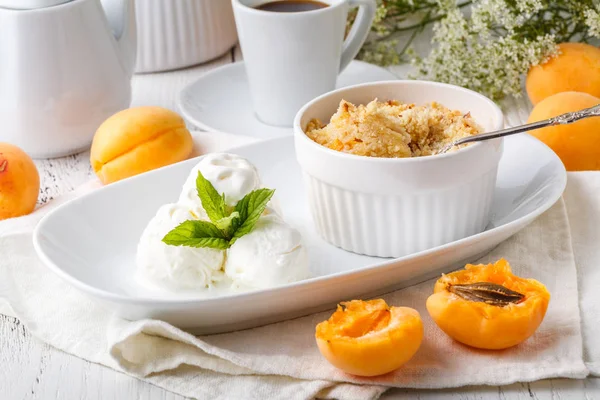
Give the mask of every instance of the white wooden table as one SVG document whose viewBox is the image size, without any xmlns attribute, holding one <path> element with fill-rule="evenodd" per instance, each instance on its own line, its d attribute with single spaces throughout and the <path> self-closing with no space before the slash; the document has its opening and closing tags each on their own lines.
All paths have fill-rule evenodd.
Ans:
<svg viewBox="0 0 600 400">
<path fill-rule="evenodd" d="M 71 356 L 33 338 L 27 329 L 16 318 L 0 315 L 0 400 L 41 399 L 98 399 L 107 400 L 146 399 L 151 400 L 184 398 L 105 367 Z M 493 399 L 503 400 L 520 399 L 600 399 L 600 379 L 591 378 L 584 380 L 557 379 L 499 387 L 471 387 L 440 391 L 390 390 L 381 398 L 390 399 Z M 156 74 L 136 75 L 133 80 L 132 106 L 149 105 L 158 105 L 176 110 L 176 97 L 181 88 L 208 70 L 241 59 L 239 51 L 235 49 L 210 63 L 182 70 Z M 44 203 L 61 194 L 69 191 L 91 179 L 93 175 L 89 162 L 89 152 L 57 159 L 36 161 L 41 177 L 40 203 Z"/>
</svg>

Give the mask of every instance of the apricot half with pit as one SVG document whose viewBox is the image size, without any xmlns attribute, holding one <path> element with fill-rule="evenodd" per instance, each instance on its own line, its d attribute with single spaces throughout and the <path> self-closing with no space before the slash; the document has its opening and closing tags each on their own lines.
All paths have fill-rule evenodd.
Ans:
<svg viewBox="0 0 600 400">
<path fill-rule="evenodd" d="M 508 262 L 502 259 L 494 264 L 482 265 L 466 265 L 465 269 L 442 276 L 435 284 L 434 293 L 427 300 L 426 305 L 431 318 L 447 335 L 464 344 L 481 349 L 502 349 L 514 346 L 526 340 L 537 330 L 545 315 L 551 295 L 544 285 L 533 279 L 526 279 L 514 275 Z"/>
<path fill-rule="evenodd" d="M 98 129 L 95 134 L 91 148 L 90 161 L 93 169 L 101 181 L 106 184 L 113 182 L 187 159 L 191 155 L 193 148 L 193 141 L 183 119 L 176 112 L 160 107 L 147 106 L 131 108 L 121 111 L 108 118 Z"/>
<path fill-rule="evenodd" d="M 419 348 L 423 338 L 423 325 L 419 314 L 415 309 L 404 307 L 389 307 L 385 301 L 381 299 L 367 301 L 355 300 L 339 304 L 337 309 L 329 319 L 318 324 L 316 328 L 316 339 L 318 347 L 323 356 L 333 365 L 347 373 L 359 376 L 375 376 L 384 374 L 397 369 L 413 357 Z"/>
<path fill-rule="evenodd" d="M 21 216 L 31 213 L 34 209 L 37 201 L 40 185 L 40 179 L 38 171 L 32 159 L 22 150 L 18 147 L 7 143 L 0 143 L 0 220 L 10 218 Z"/>
</svg>

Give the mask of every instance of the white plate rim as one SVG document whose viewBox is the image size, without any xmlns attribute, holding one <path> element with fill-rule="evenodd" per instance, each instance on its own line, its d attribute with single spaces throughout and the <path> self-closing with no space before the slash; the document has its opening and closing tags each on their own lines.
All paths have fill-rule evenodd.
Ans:
<svg viewBox="0 0 600 400">
<path fill-rule="evenodd" d="M 549 197 L 544 203 L 528 214 L 502 225 L 462 239 L 398 258 L 384 259 L 385 261 L 355 269 L 312 278 L 271 288 L 257 290 L 207 298 L 188 299 L 132 297 L 114 293 L 92 286 L 77 279 L 65 272 L 44 253 L 40 240 L 41 232 L 46 222 L 55 213 L 74 202 L 84 200 L 98 191 L 106 189 L 108 185 L 63 203 L 47 213 L 38 223 L 33 232 L 33 245 L 38 256 L 49 269 L 76 288 L 95 297 L 116 303 L 122 303 L 136 306 L 146 306 L 159 303 L 171 307 L 188 307 L 199 304 L 210 305 L 211 302 L 219 302 L 225 299 L 233 299 L 254 294 L 272 294 L 292 288 L 304 285 L 308 282 L 318 282 L 322 283 L 327 280 L 331 280 L 342 277 L 348 277 L 355 273 L 363 273 L 376 268 L 382 268 L 401 261 L 406 262 L 429 255 L 435 252 L 440 252 L 454 246 L 459 246 L 467 241 L 484 240 L 490 236 L 499 234 L 514 226 L 521 225 L 525 226 L 551 207 L 561 198 L 567 183 L 567 174 L 564 165 L 558 156 L 546 145 L 531 135 L 525 134 L 523 136 L 530 140 L 538 146 L 538 151 L 544 151 L 561 166 L 559 180 L 560 189 L 553 197 Z M 264 141 L 242 145 L 226 150 L 233 153 L 251 147 L 260 146 Z M 128 184 L 137 177 L 135 176 L 111 184 L 112 187 Z M 293 141 L 292 135 L 280 138 L 270 139 L 269 142 L 282 141 Z M 146 172 L 150 174 L 177 166 L 178 163 Z M 200 156 L 185 161 L 198 159 Z"/>
</svg>

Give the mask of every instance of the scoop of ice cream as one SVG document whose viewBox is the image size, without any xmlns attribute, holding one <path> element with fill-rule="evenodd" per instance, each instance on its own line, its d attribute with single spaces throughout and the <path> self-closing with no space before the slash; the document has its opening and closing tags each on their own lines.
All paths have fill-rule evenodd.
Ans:
<svg viewBox="0 0 600 400">
<path fill-rule="evenodd" d="M 260 218 L 252 231 L 238 239 L 230 248 L 225 266 L 225 273 L 234 281 L 234 285 L 251 288 L 268 288 L 309 278 L 308 259 L 306 251 L 302 244 L 300 232 L 289 226 L 276 215 L 272 214 Z"/>
<path fill-rule="evenodd" d="M 178 204 L 167 204 L 160 208 L 144 230 L 138 245 L 136 259 L 139 276 L 161 286 L 173 289 L 196 289 L 210 287 L 224 278 L 222 267 L 225 260 L 225 251 L 207 248 L 195 248 L 184 246 L 173 246 L 165 244 L 162 240 L 167 233 L 185 220 L 195 219 L 189 208 Z"/>
<path fill-rule="evenodd" d="M 225 201 L 227 205 L 233 206 L 247 194 L 256 189 L 261 188 L 261 183 L 258 172 L 254 166 L 244 158 L 233 154 L 223 153 L 212 153 L 204 156 L 197 165 L 193 168 L 184 184 L 179 200 L 179 203 L 190 207 L 194 213 L 197 213 L 199 218 L 205 218 L 205 213 L 197 193 L 196 182 L 198 171 L 213 185 L 218 193 L 225 195 Z"/>
</svg>

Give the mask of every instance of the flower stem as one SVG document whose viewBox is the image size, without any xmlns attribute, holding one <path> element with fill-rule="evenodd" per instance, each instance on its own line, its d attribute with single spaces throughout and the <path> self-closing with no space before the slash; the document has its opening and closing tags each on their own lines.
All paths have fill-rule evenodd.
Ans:
<svg viewBox="0 0 600 400">
<path fill-rule="evenodd" d="M 426 15 L 419 23 L 404 27 L 396 27 L 393 31 L 386 35 L 378 37 L 378 41 L 389 39 L 399 33 L 410 31 L 417 29 L 420 33 L 423 29 L 423 28 L 429 24 L 442 20 L 446 15 L 444 14 L 436 16 L 437 17 L 430 18 L 432 11 L 431 9 Z M 472 4 L 471 0 L 457 4 L 457 7 L 462 8 Z M 432 8 L 434 7 L 422 7 L 418 9 Z"/>
</svg>

